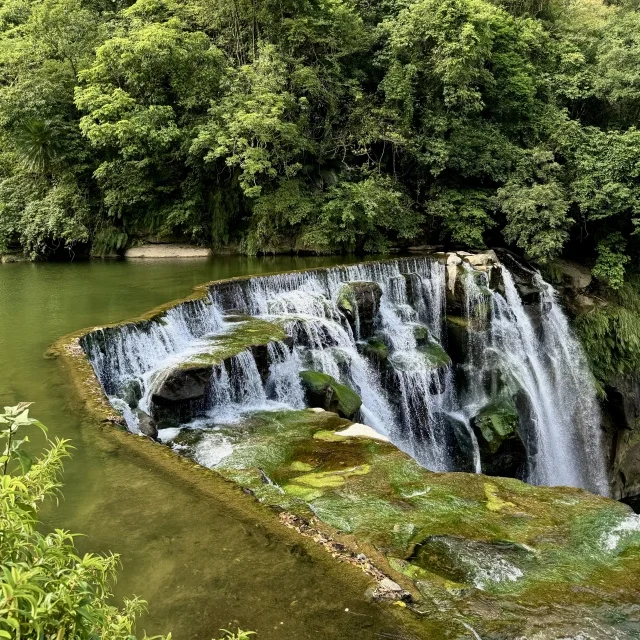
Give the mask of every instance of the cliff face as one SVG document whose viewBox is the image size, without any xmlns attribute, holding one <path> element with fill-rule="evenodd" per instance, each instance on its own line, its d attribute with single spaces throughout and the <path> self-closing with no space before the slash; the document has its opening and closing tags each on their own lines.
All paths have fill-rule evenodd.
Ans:
<svg viewBox="0 0 640 640">
<path fill-rule="evenodd" d="M 618 376 L 605 387 L 606 398 L 603 403 L 605 420 L 604 424 L 607 429 L 610 442 L 612 482 L 614 497 L 626 499 L 640 495 L 640 374 Z"/>
</svg>

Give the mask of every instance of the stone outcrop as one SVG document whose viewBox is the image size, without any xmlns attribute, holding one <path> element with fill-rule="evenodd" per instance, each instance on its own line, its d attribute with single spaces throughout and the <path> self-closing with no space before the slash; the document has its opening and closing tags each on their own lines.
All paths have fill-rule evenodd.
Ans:
<svg viewBox="0 0 640 640">
<path fill-rule="evenodd" d="M 480 449 L 483 473 L 494 476 L 523 477 L 527 459 L 527 452 L 518 432 L 518 412 L 514 403 L 509 398 L 499 398 L 484 406 L 472 420 L 472 424 Z"/>
<path fill-rule="evenodd" d="M 128 249 L 125 253 L 125 258 L 206 258 L 211 256 L 211 250 L 207 248 L 192 245 L 176 244 L 147 244 Z"/>
<path fill-rule="evenodd" d="M 301 371 L 300 378 L 303 385 L 309 406 L 322 408 L 328 411 L 334 412 L 342 417 L 350 419 L 354 418 L 360 408 L 362 402 L 358 394 L 345 385 L 339 383 L 332 377 L 326 374 L 315 371 Z"/>
<path fill-rule="evenodd" d="M 392 445 L 374 438 L 340 436 L 350 424 L 333 413 L 305 411 L 262 412 L 229 427 L 203 433 L 201 443 L 178 450 L 204 463 L 208 451 L 227 448 L 210 466 L 269 506 L 291 517 L 313 522 L 319 544 L 329 537 L 357 558 L 363 551 L 376 559 L 376 564 L 390 580 L 383 583 L 395 591 L 398 585 L 413 594 L 425 625 L 416 637 L 471 638 L 468 628 L 451 629 L 460 614 L 484 638 L 566 638 L 607 630 L 606 638 L 625 628 L 640 597 L 639 565 L 640 543 L 628 506 L 568 487 L 535 487 L 512 479 L 465 473 L 430 473 Z M 571 588 L 567 588 L 566 573 L 570 570 Z M 539 619 L 530 612 L 544 612 Z"/>
<path fill-rule="evenodd" d="M 283 329 L 277 325 L 258 319 L 245 316 L 228 317 L 228 320 L 237 322 L 237 326 L 231 331 L 211 338 L 202 351 L 191 355 L 186 359 L 159 373 L 152 383 L 151 396 L 151 416 L 165 427 L 186 421 L 202 413 L 214 369 L 221 366 L 230 371 L 233 358 L 246 351 L 250 352 L 264 382 L 268 376 L 270 363 L 268 347 L 270 343 L 278 341 L 286 343 L 288 339 Z"/>
<path fill-rule="evenodd" d="M 606 387 L 605 417 L 610 443 L 612 476 L 614 496 L 620 498 L 624 498 L 640 494 L 640 375 L 634 376 L 619 376 Z"/>
<path fill-rule="evenodd" d="M 140 433 L 154 440 L 158 440 L 158 432 L 157 425 L 154 419 L 145 412 L 139 409 L 136 409 L 136 415 L 138 422 L 138 426 Z"/>
<path fill-rule="evenodd" d="M 486 273 L 491 283 L 495 279 L 496 268 L 500 262 L 494 250 L 488 250 L 483 252 L 474 254 L 463 251 L 436 254 L 439 259 L 446 267 L 446 295 L 447 313 L 455 315 L 462 315 L 464 311 L 465 300 L 464 279 L 474 272 Z"/>
<path fill-rule="evenodd" d="M 338 293 L 337 306 L 346 317 L 356 336 L 363 339 L 371 337 L 378 312 L 382 295 L 382 290 L 376 282 L 349 282 L 342 285 Z"/>
<path fill-rule="evenodd" d="M 545 267 L 545 276 L 556 288 L 560 292 L 565 306 L 570 313 L 576 316 L 589 312 L 596 308 L 606 305 L 605 301 L 597 294 L 597 288 L 589 268 L 576 262 L 557 259 Z"/>
</svg>

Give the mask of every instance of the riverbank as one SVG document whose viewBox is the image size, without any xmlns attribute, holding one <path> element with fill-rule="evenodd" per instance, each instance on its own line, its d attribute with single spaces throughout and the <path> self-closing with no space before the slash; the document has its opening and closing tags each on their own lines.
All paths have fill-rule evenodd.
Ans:
<svg viewBox="0 0 640 640">
<path fill-rule="evenodd" d="M 304 460 L 286 453 L 288 421 L 278 418 L 255 429 L 256 441 L 246 441 L 241 461 L 210 465 L 260 500 L 282 512 L 285 524 L 292 522 L 287 513 L 302 519 L 296 529 L 302 533 L 317 527 L 319 500 L 324 505 L 320 522 L 325 531 L 317 530 L 322 542 L 336 538 L 353 559 L 365 548 L 365 557 L 376 558 L 379 584 L 390 575 L 410 592 L 406 598 L 398 593 L 400 603 L 416 609 L 419 624 L 425 624 L 424 614 L 428 614 L 431 637 L 437 637 L 458 614 L 490 636 L 495 633 L 569 633 L 581 631 L 584 615 L 595 607 L 602 609 L 602 624 L 613 615 L 621 618 L 614 628 L 626 633 L 633 630 L 637 593 L 621 585 L 619 578 L 629 585 L 638 574 L 638 555 L 633 537 L 626 539 L 628 510 L 622 505 L 573 490 L 534 488 L 514 480 L 493 479 L 455 474 L 430 474 L 405 457 L 389 465 L 375 453 L 380 444 L 349 444 L 322 423 L 328 418 L 316 413 L 293 423 L 291 435 Z M 58 353 L 73 371 L 80 390 L 86 397 L 87 385 L 95 391 L 96 384 L 74 334 L 58 344 Z M 104 398 L 94 392 L 87 398 L 87 406 L 105 421 L 119 421 Z M 155 322 L 174 305 L 166 305 L 139 318 L 139 330 L 146 331 L 146 323 Z M 497 620 L 510 619 L 500 624 L 483 619 L 482 609 L 490 600 Z M 224 295 L 243 279 L 215 283 L 215 290 Z M 416 563 L 416 545 L 424 547 L 427 540 L 434 549 Z M 517 602 L 526 602 L 528 613 L 506 616 Z M 531 610 L 548 610 L 541 630 Z M 380 487 L 381 478 L 399 476 L 392 489 Z M 188 454 L 195 441 L 180 442 L 181 451 Z M 199 288 L 186 304 L 202 298 L 204 288 Z M 377 504 L 376 508 L 362 513 L 358 505 Z M 575 588 L 592 596 L 575 598 Z M 273 479 L 285 492 L 273 491 Z M 413 525 L 410 532 L 403 531 L 407 520 Z M 561 575 L 569 564 L 572 568 L 568 576 Z M 342 539 L 340 529 L 352 534 Z M 268 436 L 275 427 L 278 438 Z M 388 470 L 379 476 L 379 465 Z M 612 547 L 608 547 L 610 537 L 616 538 Z M 432 520 L 420 522 L 427 513 Z M 469 630 L 460 624 L 460 634 Z M 234 426 L 234 435 L 243 431 Z M 278 463 L 272 468 L 273 454 Z"/>
</svg>

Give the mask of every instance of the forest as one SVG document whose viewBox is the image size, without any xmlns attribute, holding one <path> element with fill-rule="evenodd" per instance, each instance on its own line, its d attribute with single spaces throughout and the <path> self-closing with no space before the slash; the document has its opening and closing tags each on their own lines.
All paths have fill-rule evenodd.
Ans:
<svg viewBox="0 0 640 640">
<path fill-rule="evenodd" d="M 231 245 L 248 254 L 279 252 L 380 252 L 396 247 L 425 243 L 467 247 L 508 246 L 540 264 L 562 255 L 589 263 L 600 282 L 619 290 L 639 255 L 640 181 L 640 10 L 633 0 L 604 4 L 598 0 L 285 0 L 136 0 L 4 0 L 0 1 L 0 252 L 21 252 L 31 258 L 71 256 L 84 251 L 96 256 L 113 255 L 152 233 L 215 248 Z"/>
</svg>

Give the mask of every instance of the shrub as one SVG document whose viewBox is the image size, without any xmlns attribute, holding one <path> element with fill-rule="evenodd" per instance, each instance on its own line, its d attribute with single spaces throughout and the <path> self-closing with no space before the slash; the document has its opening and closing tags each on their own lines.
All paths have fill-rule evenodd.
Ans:
<svg viewBox="0 0 640 640">
<path fill-rule="evenodd" d="M 126 600 L 121 608 L 108 603 L 112 597 L 111 588 L 115 581 L 120 559 L 115 554 L 101 555 L 88 553 L 80 557 L 74 545 L 74 534 L 59 529 L 45 534 L 38 530 L 38 509 L 47 497 L 56 497 L 59 493 L 63 459 L 69 455 L 70 448 L 68 440 L 47 439 L 47 450 L 35 460 L 25 448 L 30 438 L 23 432 L 34 427 L 47 434 L 46 426 L 29 416 L 29 403 L 21 403 L 13 407 L 5 407 L 0 419 L 0 638 L 51 640 L 134 640 L 135 618 L 144 608 L 146 602 L 137 598 Z M 238 630 L 237 635 L 225 630 L 226 640 L 248 640 L 251 633 Z M 169 636 L 154 636 L 154 640 L 171 640 Z"/>
</svg>

